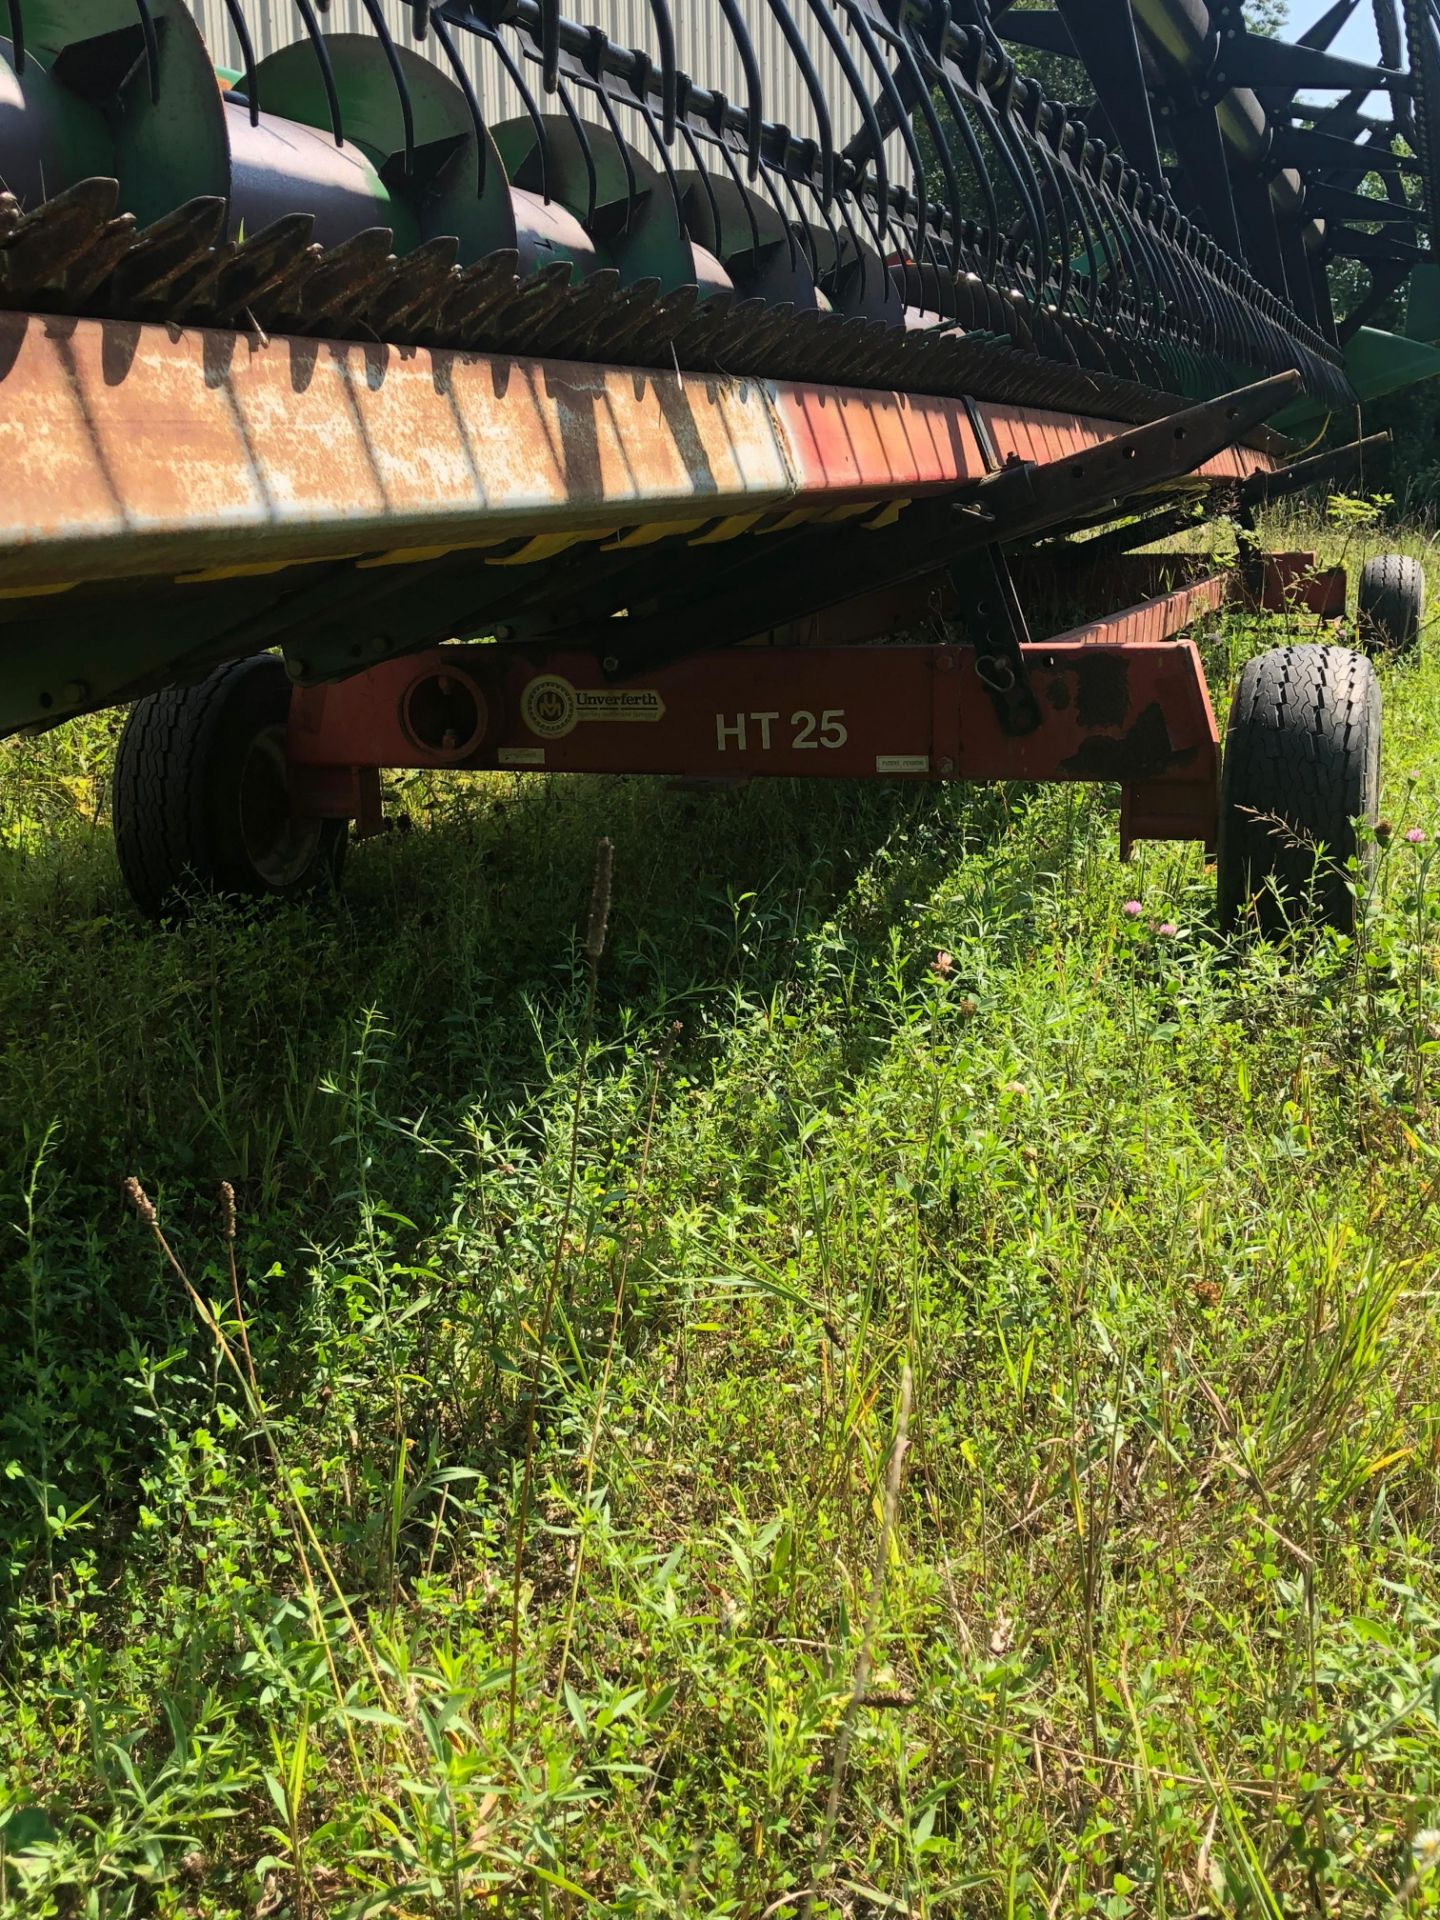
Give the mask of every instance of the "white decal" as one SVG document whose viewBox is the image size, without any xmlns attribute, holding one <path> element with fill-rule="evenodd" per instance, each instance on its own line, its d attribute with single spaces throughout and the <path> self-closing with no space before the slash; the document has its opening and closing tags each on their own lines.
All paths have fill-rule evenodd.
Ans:
<svg viewBox="0 0 1440 1920">
<path fill-rule="evenodd" d="M 779 711 L 715 714 L 717 752 L 725 753 L 732 748 L 742 753 L 748 750 L 768 751 L 784 741 L 776 741 L 771 725 L 782 720 Z M 838 749 L 849 739 L 843 709 L 826 709 L 819 716 L 805 709 L 789 715 L 789 725 L 794 731 L 789 744 L 791 750 L 818 749 Z"/>
</svg>

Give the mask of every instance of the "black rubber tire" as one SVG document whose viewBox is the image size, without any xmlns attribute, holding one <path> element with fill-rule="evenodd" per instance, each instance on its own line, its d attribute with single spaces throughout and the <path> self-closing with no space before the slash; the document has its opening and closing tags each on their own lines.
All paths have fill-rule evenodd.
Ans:
<svg viewBox="0 0 1440 1920">
<path fill-rule="evenodd" d="M 1381 702 L 1379 685 L 1368 657 L 1336 646 L 1310 644 L 1272 650 L 1249 661 L 1242 672 L 1230 711 L 1221 776 L 1217 871 L 1219 919 L 1226 931 L 1249 915 L 1262 933 L 1277 937 L 1304 919 L 1350 932 L 1356 904 L 1345 868 L 1356 851 L 1368 864 L 1374 838 L 1354 821 L 1373 823 L 1378 805 Z"/>
<path fill-rule="evenodd" d="M 291 683 L 278 656 L 259 655 L 220 666 L 199 684 L 145 695 L 130 710 L 117 747 L 111 792 L 115 839 L 121 873 L 136 904 L 151 917 L 179 909 L 197 894 L 293 897 L 338 883 L 347 840 L 348 823 L 335 819 L 274 828 L 292 835 L 266 867 L 255 849 L 257 763 L 267 829 L 275 827 L 275 781 L 283 785 L 283 752 L 276 758 L 289 706 Z"/>
<path fill-rule="evenodd" d="M 1362 568 L 1357 595 L 1357 638 L 1362 648 L 1371 655 L 1405 656 L 1414 651 L 1420 636 L 1425 604 L 1425 575 L 1419 562 L 1411 557 L 1393 553 L 1370 558 Z"/>
</svg>

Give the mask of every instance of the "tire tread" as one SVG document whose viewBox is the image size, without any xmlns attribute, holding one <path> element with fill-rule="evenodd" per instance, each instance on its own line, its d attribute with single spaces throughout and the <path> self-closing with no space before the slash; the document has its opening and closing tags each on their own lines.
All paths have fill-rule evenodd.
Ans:
<svg viewBox="0 0 1440 1920">
<path fill-rule="evenodd" d="M 1411 653 L 1418 643 L 1425 605 L 1425 576 L 1419 561 L 1407 555 L 1391 553 L 1369 558 L 1362 569 L 1357 594 L 1357 639 L 1368 654 L 1403 657 Z"/>
<path fill-rule="evenodd" d="M 195 685 L 160 690 L 139 699 L 128 715 L 118 743 L 112 780 L 112 812 L 117 859 L 127 888 L 143 913 L 156 918 L 197 890 L 266 892 L 271 890 L 240 866 L 216 822 L 212 772 L 218 751 L 223 756 L 227 723 L 243 726 L 246 707 L 253 713 L 255 699 L 284 698 L 288 685 L 282 664 L 274 655 L 256 655 L 223 664 Z M 294 891 L 338 878 L 346 834 L 344 822 L 328 822 L 313 871 Z"/>
<path fill-rule="evenodd" d="M 1328 924 L 1349 928 L 1355 903 L 1343 869 L 1357 849 L 1353 818 L 1373 818 L 1377 798 L 1380 696 L 1373 669 L 1365 656 L 1337 646 L 1306 644 L 1274 649 L 1246 663 L 1232 706 L 1222 773 L 1218 873 L 1221 920 L 1232 924 L 1253 896 L 1263 929 L 1279 931 L 1288 908 L 1299 911 L 1312 899 L 1316 915 Z M 1264 887 L 1273 876 L 1281 902 Z M 1326 850 L 1317 867 L 1315 847 Z"/>
</svg>

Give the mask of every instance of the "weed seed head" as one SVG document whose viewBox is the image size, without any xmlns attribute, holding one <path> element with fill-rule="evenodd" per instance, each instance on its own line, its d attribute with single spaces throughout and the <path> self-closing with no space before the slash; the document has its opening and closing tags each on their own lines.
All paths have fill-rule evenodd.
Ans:
<svg viewBox="0 0 1440 1920">
<path fill-rule="evenodd" d="M 954 965 L 952 956 L 948 951 L 938 950 L 931 963 L 931 971 L 940 978 L 947 978 L 953 973 Z"/>
<path fill-rule="evenodd" d="M 236 1238 L 236 1207 L 233 1187 L 227 1179 L 220 1183 L 220 1197 L 223 1229 L 227 1241 L 234 1242 Z"/>
<path fill-rule="evenodd" d="M 1393 824 L 1390 820 L 1383 818 L 1376 822 L 1374 829 L 1375 839 L 1382 845 L 1388 843 L 1393 835 L 1394 829 Z"/>
<path fill-rule="evenodd" d="M 1143 910 L 1142 903 L 1138 900 L 1132 899 L 1125 902 L 1122 910 L 1127 917 L 1133 920 L 1139 918 Z"/>
<path fill-rule="evenodd" d="M 138 1180 L 135 1176 L 129 1176 L 124 1183 L 124 1191 L 139 1216 L 147 1225 L 154 1226 L 157 1221 L 156 1209 Z"/>
<path fill-rule="evenodd" d="M 1412 845 L 1419 845 L 1424 843 L 1426 836 L 1424 830 L 1418 827 L 1411 827 L 1405 834 L 1405 840 Z"/>
<path fill-rule="evenodd" d="M 590 908 L 585 943 L 586 955 L 592 963 L 597 963 L 603 953 L 606 942 L 611 901 L 613 856 L 613 842 L 606 836 L 597 842 Z"/>
</svg>

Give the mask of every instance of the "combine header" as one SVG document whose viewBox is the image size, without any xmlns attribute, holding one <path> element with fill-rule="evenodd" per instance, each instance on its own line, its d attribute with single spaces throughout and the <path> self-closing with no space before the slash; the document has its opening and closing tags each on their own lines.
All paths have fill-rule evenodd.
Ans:
<svg viewBox="0 0 1440 1920">
<path fill-rule="evenodd" d="M 159 912 L 189 885 L 289 894 L 336 876 L 347 832 L 380 828 L 382 767 L 1117 782 L 1123 838 L 1195 839 L 1217 848 L 1222 918 L 1309 904 L 1341 926 L 1353 911 L 1340 863 L 1376 802 L 1379 706 L 1370 660 L 1333 643 L 1346 581 L 1248 546 L 1239 569 L 1137 550 L 1221 512 L 1248 528 L 1266 500 L 1360 472 L 1370 442 L 1294 457 L 1367 394 L 1436 366 L 1429 168 L 1440 149 L 1440 42 L 1429 0 L 1376 0 L 1385 67 L 1358 66 L 1325 50 L 1356 2 L 1339 0 L 1298 47 L 1253 36 L 1229 0 L 1060 0 L 1055 13 L 949 0 L 648 0 L 646 46 L 623 46 L 544 0 L 350 0 L 293 0 L 292 43 L 256 57 L 258 8 L 223 0 L 231 45 L 210 48 L 180 0 L 0 0 L 0 576 L 0 733 L 134 700 L 117 756 L 114 811 L 122 868 L 139 903 Z M 1235 592 L 1257 607 L 1306 609 L 1322 639 L 1263 655 L 1241 675 L 1224 759 L 1191 626 Z M 1419 630 L 1418 570 L 1391 556 L 1359 584 L 1361 639 L 1405 647 Z M 1414 326 L 1390 346 L 1366 324 L 1408 278 Z M 1010 53 L 1038 46 L 1084 108 L 1050 99 Z M 1364 285 L 1337 322 L 1328 268 L 1358 260 Z M 803 131 L 777 118 L 775 98 L 803 104 Z"/>
</svg>

